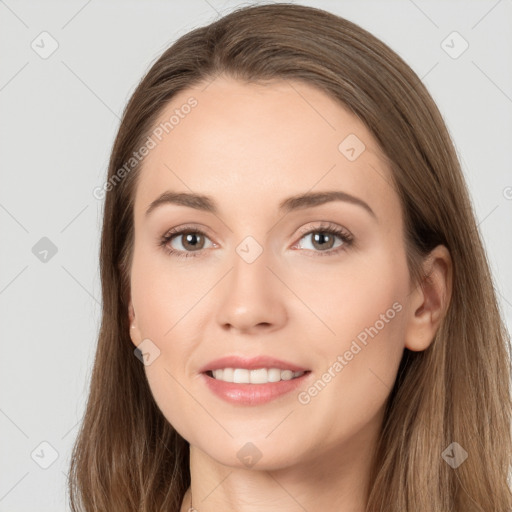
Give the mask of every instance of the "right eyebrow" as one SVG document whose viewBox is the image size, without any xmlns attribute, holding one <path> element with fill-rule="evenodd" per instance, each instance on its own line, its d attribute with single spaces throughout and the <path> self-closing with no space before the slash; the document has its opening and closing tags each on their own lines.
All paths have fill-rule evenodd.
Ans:
<svg viewBox="0 0 512 512">
<path fill-rule="evenodd" d="M 218 208 L 212 198 L 203 195 L 190 193 L 179 193 L 171 191 L 166 191 L 153 201 L 146 210 L 145 215 L 147 216 L 158 207 L 167 204 L 176 204 L 184 206 L 217 214 L 218 212 Z"/>
</svg>

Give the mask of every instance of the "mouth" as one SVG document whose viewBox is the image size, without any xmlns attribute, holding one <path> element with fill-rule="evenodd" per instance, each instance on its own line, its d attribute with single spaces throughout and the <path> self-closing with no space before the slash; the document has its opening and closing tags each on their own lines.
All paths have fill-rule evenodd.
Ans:
<svg viewBox="0 0 512 512">
<path fill-rule="evenodd" d="M 209 362 L 198 370 L 207 389 L 217 397 L 233 405 L 249 405 L 253 406 L 273 401 L 280 397 L 284 400 L 289 399 L 293 396 L 292 392 L 302 385 L 306 385 L 311 379 L 312 371 L 297 364 L 265 355 L 259 355 L 251 357 L 233 354 Z"/>
<path fill-rule="evenodd" d="M 260 385 L 297 379 L 310 372 L 309 370 L 304 370 L 294 371 L 289 369 L 271 368 L 259 368 L 255 369 L 237 368 L 220 368 L 215 370 L 209 370 L 203 373 L 209 377 L 216 380 L 228 383 L 243 384 L 255 384 Z"/>
</svg>

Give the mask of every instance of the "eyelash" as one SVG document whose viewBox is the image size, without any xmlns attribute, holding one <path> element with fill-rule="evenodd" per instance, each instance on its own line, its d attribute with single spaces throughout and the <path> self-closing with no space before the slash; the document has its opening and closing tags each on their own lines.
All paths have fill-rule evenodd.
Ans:
<svg viewBox="0 0 512 512">
<path fill-rule="evenodd" d="M 353 235 L 335 225 L 329 223 L 312 229 L 306 230 L 301 232 L 299 241 L 306 236 L 315 233 L 331 234 L 339 237 L 344 242 L 340 247 L 326 251 L 313 251 L 319 256 L 334 256 L 345 250 L 353 244 Z M 175 230 L 168 231 L 160 240 L 158 245 L 168 254 L 181 258 L 199 257 L 203 250 L 193 252 L 179 251 L 169 248 L 168 244 L 174 237 L 186 234 L 199 234 L 206 237 L 208 236 L 202 231 L 193 227 L 186 226 Z"/>
</svg>

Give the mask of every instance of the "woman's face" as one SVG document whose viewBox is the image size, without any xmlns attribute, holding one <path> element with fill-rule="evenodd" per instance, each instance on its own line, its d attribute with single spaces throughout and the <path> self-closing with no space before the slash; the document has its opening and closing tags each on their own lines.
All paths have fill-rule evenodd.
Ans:
<svg viewBox="0 0 512 512">
<path fill-rule="evenodd" d="M 211 83 L 183 91 L 173 98 L 158 121 L 137 185 L 134 209 L 135 235 L 130 302 L 131 338 L 144 352 L 146 376 L 157 404 L 167 419 L 190 444 L 222 464 L 241 467 L 279 468 L 332 455 L 336 449 L 355 457 L 367 452 L 383 417 L 384 405 L 392 387 L 408 336 L 407 327 L 411 294 L 403 236 L 403 222 L 399 199 L 391 184 L 391 173 L 373 137 L 357 117 L 314 87 L 298 83 L 246 84 L 221 76 Z M 149 211 L 148 207 L 164 194 L 182 194 L 180 202 L 162 200 Z M 166 239 L 171 229 L 189 231 Z M 214 379 L 206 370 L 225 369 Z"/>
</svg>

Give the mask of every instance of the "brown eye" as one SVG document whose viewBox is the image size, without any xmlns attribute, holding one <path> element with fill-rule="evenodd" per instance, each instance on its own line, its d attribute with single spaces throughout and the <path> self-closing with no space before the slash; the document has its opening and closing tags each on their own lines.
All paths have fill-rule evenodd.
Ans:
<svg viewBox="0 0 512 512">
<path fill-rule="evenodd" d="M 171 231 L 164 235 L 160 241 L 159 244 L 168 254 L 179 257 L 193 257 L 201 255 L 205 246 L 205 242 L 210 239 L 203 232 L 196 229 L 182 228 L 184 229 Z M 210 242 L 211 246 L 215 245 Z"/>
<path fill-rule="evenodd" d="M 309 230 L 309 231 L 302 235 L 301 240 L 310 238 L 311 242 L 312 248 L 309 248 L 301 246 L 300 248 L 305 248 L 319 255 L 334 255 L 350 246 L 353 240 L 352 235 L 335 226 L 328 226 Z M 336 239 L 340 239 L 340 242 L 336 244 Z"/>
<path fill-rule="evenodd" d="M 195 250 L 199 250 L 204 248 L 205 239 L 204 235 L 197 232 L 189 231 L 190 232 L 185 232 L 178 235 L 172 238 L 177 238 L 181 237 L 182 242 L 181 243 L 183 248 L 188 251 L 189 250 L 193 251 Z"/>
<path fill-rule="evenodd" d="M 333 234 L 321 231 L 312 234 L 312 242 L 314 247 L 318 249 L 331 249 L 333 246 L 336 238 Z"/>
</svg>

